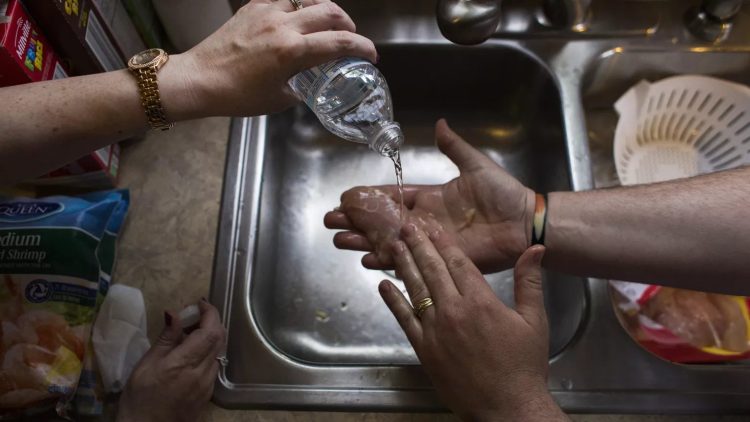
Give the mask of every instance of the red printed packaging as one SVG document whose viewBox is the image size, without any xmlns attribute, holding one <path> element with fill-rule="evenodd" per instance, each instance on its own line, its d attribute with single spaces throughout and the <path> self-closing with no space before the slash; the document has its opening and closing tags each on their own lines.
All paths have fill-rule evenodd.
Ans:
<svg viewBox="0 0 750 422">
<path fill-rule="evenodd" d="M 121 69 L 126 67 L 126 59 L 114 38 L 110 29 L 91 0 L 22 0 L 29 13 L 51 40 L 56 50 L 64 60 L 66 67 L 72 75 L 81 75 Z"/>
<path fill-rule="evenodd" d="M 662 358 L 679 363 L 701 363 L 743 360 L 750 358 L 750 298 L 717 294 L 652 285 L 610 280 L 616 312 L 621 322 L 631 336 L 647 350 Z"/>
<path fill-rule="evenodd" d="M 0 86 L 6 86 L 66 77 L 67 75 L 57 55 L 34 22 L 29 17 L 19 0 L 0 0 Z"/>
</svg>

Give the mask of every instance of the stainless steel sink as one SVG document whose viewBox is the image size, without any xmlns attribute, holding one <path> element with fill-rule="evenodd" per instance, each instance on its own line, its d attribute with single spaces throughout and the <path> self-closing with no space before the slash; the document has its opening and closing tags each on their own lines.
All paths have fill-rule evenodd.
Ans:
<svg viewBox="0 0 750 422">
<path fill-rule="evenodd" d="M 339 193 L 355 185 L 390 184 L 395 180 L 391 163 L 365 148 L 333 137 L 302 106 L 278 115 L 235 119 L 231 130 L 211 297 L 228 329 L 228 366 L 221 371 L 213 399 L 224 407 L 337 409 L 342 410 L 443 410 L 405 338 L 376 293 L 376 282 L 391 275 L 360 267 L 360 253 L 337 250 L 330 243 L 333 233 L 322 227 L 323 214 L 338 204 Z M 612 138 L 617 119 L 612 103 L 640 78 L 654 79 L 678 73 L 704 73 L 750 84 L 750 10 L 737 17 L 731 36 L 719 46 L 703 43 L 690 37 L 682 23 L 685 10 L 698 1 L 617 1 L 617 10 L 639 9 L 654 20 L 607 22 L 604 5 L 593 19 L 605 19 L 590 28 L 613 28 L 604 32 L 532 31 L 541 25 L 522 9 L 534 1 L 506 1 L 508 15 L 495 38 L 477 47 L 455 47 L 443 39 L 435 23 L 434 1 L 344 0 L 337 2 L 351 14 L 360 31 L 377 42 L 383 71 L 393 92 L 396 117 L 405 128 L 406 144 L 402 154 L 407 183 L 443 183 L 456 175 L 456 168 L 433 147 L 433 123 L 444 116 L 457 131 L 529 186 L 540 191 L 593 189 L 617 184 L 612 161 Z M 550 273 L 545 275 L 546 301 L 551 326 L 549 390 L 564 410 L 579 412 L 625 412 L 678 413 L 750 411 L 750 367 L 735 365 L 678 365 L 659 359 L 638 346 L 620 326 L 612 308 L 606 280 L 576 278 Z M 510 272 L 489 276 L 494 291 L 507 303 L 511 302 Z"/>
<path fill-rule="evenodd" d="M 233 386 L 303 382 L 296 387 L 307 394 L 345 387 L 359 391 L 351 395 L 382 394 L 376 390 L 411 391 L 423 395 L 428 382 L 417 366 L 415 353 L 377 293 L 377 283 L 385 277 L 401 283 L 386 272 L 364 270 L 359 261 L 361 253 L 338 250 L 332 244 L 333 233 L 322 226 L 323 215 L 338 204 L 340 193 L 354 186 L 395 183 L 393 163 L 362 146 L 344 141 L 325 131 L 310 111 L 300 106 L 287 112 L 259 119 L 235 121 L 229 161 L 238 160 L 239 179 L 234 206 L 225 202 L 225 208 L 237 213 L 233 235 L 235 257 L 227 291 L 231 305 L 224 310 L 229 328 L 229 366 L 225 377 Z M 570 190 L 559 93 L 549 71 L 537 60 L 518 49 L 500 46 L 469 50 L 449 45 L 397 45 L 382 45 L 380 68 L 388 77 L 399 121 L 407 139 L 401 154 L 407 183 L 432 184 L 447 182 L 458 174 L 456 167 L 434 147 L 434 122 L 445 116 L 454 129 L 529 186 L 540 191 Z M 550 322 L 550 356 L 560 353 L 577 332 L 585 310 L 584 280 L 558 274 L 546 274 L 546 301 Z M 513 303 L 512 270 L 487 276 L 494 290 L 508 305 Z M 229 396 L 239 387 L 220 393 L 228 404 L 234 404 Z M 316 377 L 315 384 L 305 384 L 311 375 Z M 239 356 L 251 356 L 244 365 Z M 501 70 L 507 77 L 495 77 Z"/>
<path fill-rule="evenodd" d="M 333 233 L 322 226 L 323 215 L 337 205 L 340 193 L 356 185 L 395 183 L 393 163 L 364 147 L 340 140 L 323 129 L 310 111 L 301 106 L 288 113 L 268 117 L 266 137 L 257 141 L 265 143 L 262 176 L 254 267 L 244 282 L 249 284 L 251 314 L 265 339 L 286 357 L 311 364 L 405 364 L 418 362 L 412 349 L 377 293 L 377 282 L 391 275 L 365 269 L 359 264 L 360 253 L 336 250 L 331 241 Z M 546 69 L 521 51 L 505 48 L 466 50 L 448 46 L 399 45 L 380 48 L 381 69 L 389 78 L 397 114 L 408 141 L 401 152 L 407 183 L 434 184 L 446 182 L 459 174 L 455 166 L 434 147 L 434 122 L 445 116 L 455 129 L 529 186 L 541 191 L 569 189 L 560 103 L 556 88 Z M 551 352 L 556 355 L 574 335 L 584 310 L 583 282 L 550 273 L 547 296 L 551 325 Z M 498 295 L 512 304 L 512 272 L 504 272 L 488 278 Z M 505 78 L 494 78 L 497 71 L 507 67 Z M 533 124 L 545 120 L 545 125 Z"/>
</svg>

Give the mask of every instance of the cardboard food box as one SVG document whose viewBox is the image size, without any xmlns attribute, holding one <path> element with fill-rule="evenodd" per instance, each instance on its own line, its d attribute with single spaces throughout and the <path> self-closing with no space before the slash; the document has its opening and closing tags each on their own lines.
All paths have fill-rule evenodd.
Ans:
<svg viewBox="0 0 750 422">
<path fill-rule="evenodd" d="M 0 86 L 5 86 L 63 78 L 67 77 L 67 73 L 59 57 L 34 21 L 29 16 L 20 0 L 0 0 Z M 23 185 L 42 186 L 60 186 L 82 188 L 111 188 L 116 186 L 119 160 L 119 145 L 112 145 L 100 149 L 43 176 L 27 182 Z"/>
<path fill-rule="evenodd" d="M 32 21 L 19 0 L 0 0 L 0 87 L 67 77 L 67 73 L 61 63 L 60 59 L 42 33 L 39 27 Z"/>
<path fill-rule="evenodd" d="M 105 25 L 109 28 L 114 40 L 126 57 L 130 57 L 142 51 L 146 50 L 146 46 L 124 6 L 121 0 L 93 0 L 94 7 L 96 7 L 103 19 Z"/>
<path fill-rule="evenodd" d="M 93 4 L 91 0 L 33 0 L 24 2 L 31 16 L 48 36 L 63 59 L 71 74 L 76 76 L 81 75 L 121 69 L 126 67 L 126 58 L 116 41 L 107 23 Z"/>
<path fill-rule="evenodd" d="M 113 144 L 102 148 L 45 175 L 27 182 L 28 185 L 69 187 L 87 189 L 106 189 L 116 187 L 119 165 L 120 148 L 118 144 Z"/>
</svg>

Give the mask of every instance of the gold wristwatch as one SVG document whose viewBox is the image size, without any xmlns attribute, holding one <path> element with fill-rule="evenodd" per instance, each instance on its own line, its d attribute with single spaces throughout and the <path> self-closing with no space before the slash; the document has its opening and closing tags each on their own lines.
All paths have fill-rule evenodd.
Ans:
<svg viewBox="0 0 750 422">
<path fill-rule="evenodd" d="M 129 60 L 128 65 L 129 69 L 136 79 L 142 104 L 149 123 L 153 129 L 168 130 L 175 125 L 167 120 L 161 101 L 157 77 L 157 73 L 164 65 L 168 60 L 168 54 L 162 49 L 155 48 L 138 53 Z"/>
</svg>

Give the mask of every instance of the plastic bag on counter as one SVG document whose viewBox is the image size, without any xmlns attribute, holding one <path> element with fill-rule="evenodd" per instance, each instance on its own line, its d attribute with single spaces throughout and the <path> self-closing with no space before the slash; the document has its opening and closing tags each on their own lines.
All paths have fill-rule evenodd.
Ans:
<svg viewBox="0 0 750 422">
<path fill-rule="evenodd" d="M 123 191 L 109 191 L 74 197 L 55 196 L 42 198 L 0 198 L 0 336 L 0 414 L 31 414 L 51 407 L 63 414 L 78 385 L 100 295 L 101 281 L 100 246 L 110 219 L 123 198 Z"/>
<path fill-rule="evenodd" d="M 98 318 L 102 304 L 111 287 L 116 258 L 116 246 L 118 237 L 124 223 L 130 203 L 129 192 L 125 190 L 115 191 L 120 195 L 120 201 L 112 213 L 108 222 L 97 251 L 100 267 L 99 285 L 96 306 L 96 314 Z M 83 362 L 83 366 L 77 390 L 75 396 L 75 410 L 78 415 L 99 415 L 103 413 L 106 393 L 100 370 L 94 351 L 93 334 L 88 340 Z"/>
<path fill-rule="evenodd" d="M 685 363 L 735 361 L 750 358 L 750 299 L 744 297 L 716 294 L 644 284 L 618 281 L 609 281 L 616 293 L 614 298 L 617 311 L 624 325 L 634 339 L 646 349 L 660 357 L 674 362 Z"/>
</svg>

